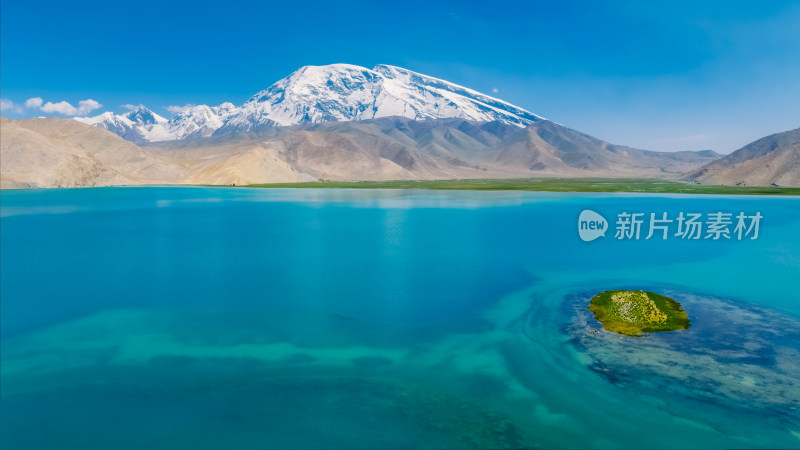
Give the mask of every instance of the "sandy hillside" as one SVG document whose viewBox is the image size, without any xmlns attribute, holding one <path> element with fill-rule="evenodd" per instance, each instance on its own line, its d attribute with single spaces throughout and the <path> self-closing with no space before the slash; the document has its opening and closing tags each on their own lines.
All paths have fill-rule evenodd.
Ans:
<svg viewBox="0 0 800 450">
<path fill-rule="evenodd" d="M 4 188 L 168 184 L 246 184 L 319 180 L 370 180 L 480 178 L 512 178 L 554 176 L 640 177 L 676 179 L 683 173 L 720 157 L 712 152 L 653 152 L 614 145 L 548 121 L 541 121 L 524 128 L 497 122 L 473 122 L 461 119 L 415 120 L 394 117 L 366 121 L 336 122 L 269 129 L 259 133 L 244 133 L 234 136 L 191 139 L 159 145 L 138 146 L 106 130 L 67 119 L 50 118 L 12 121 L 4 118 L 0 126 L 0 185 Z"/>
<path fill-rule="evenodd" d="M 800 187 L 800 128 L 790 131 L 774 134 L 755 141 L 717 161 L 712 162 L 686 175 L 687 179 L 706 184 L 715 184 L 757 186 L 768 186 L 772 185 L 792 187 Z"/>
<path fill-rule="evenodd" d="M 29 187 L 64 187 L 149 184 L 170 182 L 181 178 L 186 170 L 174 164 L 167 158 L 152 154 L 108 131 L 67 119 L 48 118 L 11 121 L 3 118 L 0 124 L 0 188 Z"/>
</svg>

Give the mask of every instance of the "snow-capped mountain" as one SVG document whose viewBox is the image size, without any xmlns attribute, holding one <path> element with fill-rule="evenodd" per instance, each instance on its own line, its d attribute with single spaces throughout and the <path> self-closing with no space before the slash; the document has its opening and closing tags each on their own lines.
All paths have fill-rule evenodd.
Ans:
<svg viewBox="0 0 800 450">
<path fill-rule="evenodd" d="M 235 105 L 226 102 L 218 106 L 211 107 L 204 105 L 198 105 L 184 109 L 168 120 L 156 114 L 142 106 L 135 110 L 122 115 L 116 115 L 110 112 L 93 117 L 74 119 L 81 122 L 105 128 L 130 141 L 140 143 L 177 140 L 198 137 L 207 137 L 212 135 L 236 109 Z"/>
<path fill-rule="evenodd" d="M 373 119 L 383 117 L 398 116 L 417 120 L 435 118 L 460 118 L 477 121 L 497 121 L 523 126 L 543 118 L 503 101 L 452 83 L 393 66 L 379 65 L 372 69 L 346 64 L 334 64 L 325 66 L 305 66 L 250 98 L 215 134 L 220 135 L 278 125 Z"/>
<path fill-rule="evenodd" d="M 378 65 L 372 69 L 346 64 L 333 64 L 324 66 L 305 66 L 253 96 L 240 107 L 227 103 L 214 107 L 199 105 L 183 110 L 167 121 L 144 108 L 120 116 L 109 113 L 90 118 L 76 118 L 82 122 L 103 127 L 127 139 L 137 142 L 150 142 L 232 134 L 272 127 L 321 122 L 363 120 L 394 116 L 418 120 L 441 118 L 459 118 L 476 121 L 497 121 L 522 127 L 529 125 L 544 118 L 498 99 L 461 86 L 394 66 Z M 145 121 L 152 116 L 152 122 Z"/>
<path fill-rule="evenodd" d="M 204 105 L 199 105 L 187 108 L 179 112 L 161 127 L 157 130 L 159 134 L 153 134 L 148 138 L 152 142 L 157 141 L 176 140 L 199 137 L 207 137 L 212 135 L 214 131 L 220 128 L 228 117 L 236 111 L 236 107 L 232 103 L 226 102 L 220 105 L 212 107 Z"/>
<path fill-rule="evenodd" d="M 122 116 L 132 122 L 132 123 L 142 125 L 153 125 L 167 122 L 167 119 L 155 113 L 142 105 L 137 108 Z"/>
<path fill-rule="evenodd" d="M 162 126 L 168 122 L 167 118 L 162 117 L 143 106 L 141 106 L 136 109 L 121 115 L 116 115 L 110 112 L 106 112 L 100 115 L 93 117 L 75 118 L 75 120 L 91 125 L 99 126 L 107 129 L 127 140 L 137 143 L 141 143 L 151 141 L 148 137 L 153 131 L 153 130 Z"/>
</svg>

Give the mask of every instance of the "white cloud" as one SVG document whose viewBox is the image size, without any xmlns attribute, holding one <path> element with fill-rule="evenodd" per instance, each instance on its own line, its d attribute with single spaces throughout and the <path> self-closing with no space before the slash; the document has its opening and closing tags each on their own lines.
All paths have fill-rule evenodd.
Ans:
<svg viewBox="0 0 800 450">
<path fill-rule="evenodd" d="M 499 90 L 497 87 L 493 87 L 492 90 L 492 92 L 496 94 L 497 92 L 498 94 Z"/>
<path fill-rule="evenodd" d="M 83 100 L 79 101 L 78 115 L 84 115 L 94 110 L 101 108 L 103 105 L 96 101 L 92 99 Z"/>
<path fill-rule="evenodd" d="M 39 108 L 41 107 L 43 103 L 43 99 L 40 97 L 36 97 L 32 98 L 29 98 L 29 99 L 25 101 L 25 108 Z"/>
<path fill-rule="evenodd" d="M 121 105 L 122 108 L 130 111 L 136 110 L 143 106 L 144 105 L 139 104 L 139 105 L 128 104 L 125 104 Z"/>
<path fill-rule="evenodd" d="M 69 103 L 65 101 L 62 101 L 57 103 L 48 102 L 41 106 L 41 111 L 48 113 L 58 113 L 66 115 L 77 115 L 77 109 Z"/>
<path fill-rule="evenodd" d="M 174 114 L 181 112 L 189 108 L 196 106 L 197 105 L 193 104 L 189 103 L 190 104 L 182 105 L 184 106 L 170 105 L 165 108 L 170 112 Z"/>
<path fill-rule="evenodd" d="M 48 102 L 40 107 L 41 111 L 48 113 L 57 113 L 70 116 L 85 115 L 94 110 L 102 107 L 102 104 L 92 99 L 88 99 L 79 101 L 79 105 L 77 108 L 65 101 L 63 101 L 56 103 Z"/>
<path fill-rule="evenodd" d="M 6 99 L 0 99 L 0 112 L 20 114 L 23 112 L 23 108 L 19 105 L 16 105 L 13 101 Z"/>
<path fill-rule="evenodd" d="M 103 105 L 92 99 L 80 100 L 77 107 L 65 101 L 61 101 L 56 103 L 50 102 L 45 103 L 41 97 L 33 97 L 28 99 L 22 104 L 17 104 L 10 100 L 6 99 L 1 99 L 0 110 L 5 113 L 25 114 L 25 109 L 39 110 L 45 113 L 56 113 L 70 116 L 85 115 L 103 106 Z"/>
</svg>

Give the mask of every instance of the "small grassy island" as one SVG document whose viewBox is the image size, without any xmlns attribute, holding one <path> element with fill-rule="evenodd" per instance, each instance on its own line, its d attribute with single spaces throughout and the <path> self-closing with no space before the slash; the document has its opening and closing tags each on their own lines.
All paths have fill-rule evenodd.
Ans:
<svg viewBox="0 0 800 450">
<path fill-rule="evenodd" d="M 668 331 L 688 328 L 690 324 L 687 314 L 681 307 L 680 303 L 661 295 L 650 292 L 634 290 L 614 290 L 602 292 L 593 297 L 588 308 L 607 330 L 630 336 L 642 336 L 645 332 Z"/>
</svg>

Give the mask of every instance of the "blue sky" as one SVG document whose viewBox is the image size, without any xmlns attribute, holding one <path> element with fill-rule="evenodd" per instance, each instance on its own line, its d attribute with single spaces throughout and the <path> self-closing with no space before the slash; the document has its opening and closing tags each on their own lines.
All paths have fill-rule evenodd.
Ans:
<svg viewBox="0 0 800 450">
<path fill-rule="evenodd" d="M 436 2 L 432 1 L 242 2 L 143 1 L 129 2 L 3 0 L 0 4 L 0 94 L 3 100 L 3 115 L 10 118 L 124 111 L 123 104 L 143 104 L 169 118 L 169 105 L 239 103 L 305 64 L 348 63 L 371 67 L 379 63 L 395 65 L 445 79 L 493 95 L 578 130 L 618 144 L 657 150 L 693 150 L 710 148 L 726 154 L 759 137 L 800 126 L 800 9 L 798 1 L 622 1 Z"/>
</svg>

